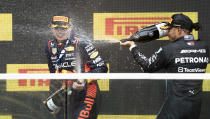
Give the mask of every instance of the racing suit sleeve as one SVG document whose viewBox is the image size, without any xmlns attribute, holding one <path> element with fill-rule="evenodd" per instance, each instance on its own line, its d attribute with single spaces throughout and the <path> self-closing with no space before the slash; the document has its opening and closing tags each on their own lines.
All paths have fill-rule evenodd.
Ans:
<svg viewBox="0 0 210 119">
<path fill-rule="evenodd" d="M 144 72 L 153 72 L 158 70 L 162 68 L 166 65 L 167 62 L 167 58 L 164 51 L 162 47 L 160 47 L 158 51 L 157 51 L 153 54 L 152 55 L 152 56 L 148 58 L 141 52 L 139 48 L 135 46 L 136 47 L 134 47 L 131 49 L 130 49 L 133 56 L 135 60 L 141 67 Z"/>
<path fill-rule="evenodd" d="M 81 48 L 79 48 L 83 58 L 84 58 L 85 62 L 90 69 L 88 72 L 89 73 L 106 73 L 107 71 L 107 67 L 104 61 L 100 55 L 99 54 L 99 53 L 93 45 L 93 44 L 87 41 L 82 41 L 80 42 L 79 43 L 79 47 Z"/>
<path fill-rule="evenodd" d="M 47 55 L 48 66 L 50 73 L 55 73 L 55 66 L 54 68 L 52 61 L 51 63 L 50 51 L 48 50 L 50 50 L 47 44 L 47 47 L 45 49 L 46 57 Z"/>
</svg>

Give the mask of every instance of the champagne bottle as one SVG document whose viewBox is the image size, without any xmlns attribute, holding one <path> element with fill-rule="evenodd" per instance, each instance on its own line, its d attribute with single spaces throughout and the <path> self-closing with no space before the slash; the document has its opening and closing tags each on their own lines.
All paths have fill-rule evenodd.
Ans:
<svg viewBox="0 0 210 119">
<path fill-rule="evenodd" d="M 54 93 L 48 97 L 46 101 L 44 101 L 44 103 L 49 111 L 51 112 L 55 112 L 61 108 L 64 101 L 65 100 L 66 92 L 65 88 L 61 87 L 63 88 L 61 88 Z"/>
<path fill-rule="evenodd" d="M 158 23 L 144 28 L 139 30 L 129 38 L 127 39 L 123 39 L 119 41 L 124 42 L 129 41 L 140 42 L 147 42 L 163 37 L 167 35 L 167 30 L 165 30 L 161 29 L 161 27 L 166 25 L 166 23 L 160 22 L 162 23 Z"/>
</svg>

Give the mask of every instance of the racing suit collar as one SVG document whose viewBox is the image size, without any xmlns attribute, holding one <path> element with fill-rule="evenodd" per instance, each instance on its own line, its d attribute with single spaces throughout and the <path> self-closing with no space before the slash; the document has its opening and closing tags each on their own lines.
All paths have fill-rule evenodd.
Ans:
<svg viewBox="0 0 210 119">
<path fill-rule="evenodd" d="M 194 40 L 194 36 L 190 34 L 188 35 L 186 35 L 175 40 L 174 42 L 181 40 L 189 41 L 193 41 Z"/>
<path fill-rule="evenodd" d="M 56 44 L 61 44 L 59 43 L 64 44 L 67 40 L 67 39 L 60 41 L 62 42 L 58 42 L 58 40 L 53 36 L 54 40 Z"/>
<path fill-rule="evenodd" d="M 54 38 L 55 44 L 59 45 L 57 46 L 62 46 L 66 43 L 67 39 L 60 42 L 58 42 L 56 38 Z"/>
<path fill-rule="evenodd" d="M 185 35 L 184 38 L 185 41 L 190 41 L 194 40 L 194 36 L 190 34 L 191 35 Z"/>
<path fill-rule="evenodd" d="M 183 37 L 178 38 L 175 40 L 173 41 L 176 42 L 184 39 L 184 35 Z"/>
</svg>

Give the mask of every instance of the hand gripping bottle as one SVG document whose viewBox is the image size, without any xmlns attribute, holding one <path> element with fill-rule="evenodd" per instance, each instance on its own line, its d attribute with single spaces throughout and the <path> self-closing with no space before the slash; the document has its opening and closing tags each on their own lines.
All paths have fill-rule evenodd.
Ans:
<svg viewBox="0 0 210 119">
<path fill-rule="evenodd" d="M 52 112 L 57 112 L 62 106 L 65 98 L 66 92 L 65 88 L 61 87 L 63 88 L 61 88 L 51 95 L 43 102 L 46 106 L 49 111 Z"/>
</svg>

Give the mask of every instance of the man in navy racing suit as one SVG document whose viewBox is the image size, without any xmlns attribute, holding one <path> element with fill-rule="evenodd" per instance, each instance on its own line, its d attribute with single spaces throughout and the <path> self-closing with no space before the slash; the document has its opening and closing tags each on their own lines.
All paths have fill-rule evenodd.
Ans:
<svg viewBox="0 0 210 119">
<path fill-rule="evenodd" d="M 145 72 L 153 72 L 159 70 L 163 68 L 169 73 L 205 73 L 207 65 L 209 61 L 209 52 L 208 48 L 205 43 L 199 40 L 195 40 L 191 33 L 193 29 L 198 30 L 200 25 L 197 23 L 193 23 L 191 19 L 187 16 L 183 14 L 174 14 L 172 17 L 172 22 L 167 24 L 164 28 L 168 30 L 168 36 L 171 43 L 165 46 L 163 46 L 148 59 L 137 47 L 133 41 L 129 41 L 120 44 L 123 46 L 129 46 L 132 54 L 135 60 L 141 67 Z M 202 80 L 168 80 L 167 83 L 167 96 L 165 101 L 156 119 L 199 119 L 200 112 L 201 108 L 201 96 L 200 96 L 202 89 Z"/>
<path fill-rule="evenodd" d="M 68 16 L 53 16 L 51 25 L 51 29 L 53 34 L 53 39 L 49 40 L 46 49 L 46 51 L 50 73 L 79 73 L 83 72 L 92 73 L 107 73 L 107 67 L 104 61 L 92 44 L 92 43 L 85 38 L 79 36 L 74 33 L 72 29 L 73 27 L 71 20 Z M 50 86 L 51 90 L 57 90 L 64 85 L 69 86 L 70 84 L 71 90 L 71 94 L 67 96 L 67 100 L 62 104 L 67 106 L 66 110 L 64 105 L 60 110 L 56 111 L 55 114 L 56 119 L 68 118 L 73 119 L 97 119 L 98 110 L 97 105 L 98 107 L 99 93 L 99 88 L 96 80 L 86 79 L 77 79 L 73 81 L 71 80 L 67 81 L 51 80 L 51 84 Z"/>
</svg>

